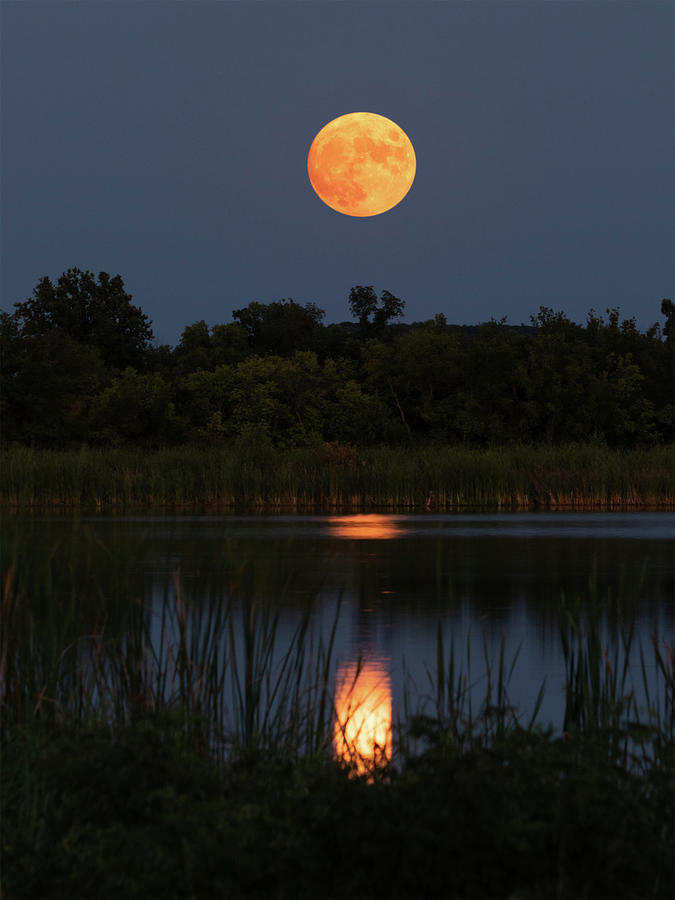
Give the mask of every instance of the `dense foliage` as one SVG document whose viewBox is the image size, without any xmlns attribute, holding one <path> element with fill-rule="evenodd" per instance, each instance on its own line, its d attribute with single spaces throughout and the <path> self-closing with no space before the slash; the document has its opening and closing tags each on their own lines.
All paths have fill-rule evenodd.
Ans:
<svg viewBox="0 0 675 900">
<path fill-rule="evenodd" d="M 633 318 L 621 320 L 618 308 L 606 310 L 607 319 L 591 310 L 583 326 L 544 306 L 526 327 L 493 320 L 476 327 L 449 325 L 442 313 L 426 323 L 396 324 L 406 304 L 385 290 L 379 298 L 371 286 L 355 286 L 347 299 L 354 322 L 325 326 L 323 311 L 311 302 L 300 306 L 291 299 L 265 304 L 255 302 L 233 312 L 234 322 L 209 326 L 203 319 L 185 327 L 177 347 L 155 346 L 147 317 L 133 304 L 120 276 L 70 269 L 55 284 L 43 277 L 29 299 L 0 314 L 3 442 L 62 448 L 81 444 L 153 447 L 189 443 L 214 446 L 247 436 L 253 429 L 280 447 L 310 446 L 337 441 L 356 445 L 454 443 L 485 446 L 510 442 L 539 443 L 595 442 L 618 448 L 669 443 L 674 437 L 675 304 L 663 299 L 660 310 L 666 321 L 640 333 Z"/>
<path fill-rule="evenodd" d="M 239 759 L 220 770 L 149 722 L 113 739 L 100 730 L 72 736 L 63 730 L 38 742 L 18 739 L 6 748 L 2 782 L 5 810 L 5 896 L 15 898 L 321 897 L 672 898 L 673 791 L 671 762 L 639 775 L 606 758 L 601 742 L 565 742 L 518 731 L 496 747 L 459 755 L 448 749 L 408 761 L 398 776 L 369 784 L 324 758 L 295 761 L 276 756 Z"/>
</svg>

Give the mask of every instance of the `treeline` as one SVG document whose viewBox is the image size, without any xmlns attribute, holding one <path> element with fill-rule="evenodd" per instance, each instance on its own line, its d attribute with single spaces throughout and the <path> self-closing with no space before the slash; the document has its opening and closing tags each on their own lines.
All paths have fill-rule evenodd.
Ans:
<svg viewBox="0 0 675 900">
<path fill-rule="evenodd" d="M 621 319 L 619 309 L 607 309 L 604 317 L 591 310 L 583 326 L 544 306 L 527 326 L 508 326 L 504 319 L 469 328 L 449 324 L 442 313 L 425 323 L 397 324 L 406 304 L 385 290 L 379 298 L 372 287 L 354 286 L 347 301 L 353 322 L 326 326 L 323 311 L 317 305 L 286 300 L 234 310 L 231 323 L 210 326 L 203 320 L 186 326 L 176 347 L 155 344 L 150 321 L 125 290 L 122 278 L 69 268 L 54 285 L 47 277 L 40 280 L 31 298 L 0 314 L 2 442 L 63 449 L 80 445 L 157 447 L 186 444 L 216 446 L 245 438 L 285 447 L 312 446 L 333 441 L 367 447 L 380 444 L 410 446 L 434 443 L 486 446 L 516 442 L 523 444 L 589 442 L 624 448 L 669 443 L 675 435 L 675 304 L 666 298 L 660 305 L 665 321 L 641 333 L 633 319 Z"/>
</svg>

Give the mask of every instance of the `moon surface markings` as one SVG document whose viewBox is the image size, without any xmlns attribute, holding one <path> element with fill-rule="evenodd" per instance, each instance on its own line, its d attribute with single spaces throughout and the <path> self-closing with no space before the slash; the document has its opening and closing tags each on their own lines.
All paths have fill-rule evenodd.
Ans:
<svg viewBox="0 0 675 900">
<path fill-rule="evenodd" d="M 326 204 L 343 214 L 362 217 L 376 215 L 386 211 L 401 201 L 411 187 L 415 175 L 416 161 L 413 147 L 405 132 L 391 120 L 373 113 L 351 113 L 330 121 L 315 137 L 308 155 L 308 173 L 313 189 Z"/>
</svg>

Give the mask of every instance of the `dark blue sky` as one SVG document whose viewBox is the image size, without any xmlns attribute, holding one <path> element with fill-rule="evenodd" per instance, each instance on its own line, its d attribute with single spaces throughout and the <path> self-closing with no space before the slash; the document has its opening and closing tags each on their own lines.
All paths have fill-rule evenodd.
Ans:
<svg viewBox="0 0 675 900">
<path fill-rule="evenodd" d="M 504 316 L 517 325 L 546 304 L 583 322 L 590 307 L 618 306 L 643 328 L 659 319 L 660 298 L 673 295 L 673 5 L 669 2 L 481 2 L 349 2 L 163 2 L 39 2 L 2 3 L 2 309 L 28 297 L 41 275 L 56 277 L 70 266 L 122 275 L 127 289 L 151 319 L 158 342 L 176 344 L 183 326 L 203 318 L 210 324 L 231 322 L 231 311 L 254 300 L 267 303 L 287 297 L 322 306 L 329 322 L 348 319 L 347 296 L 352 285 L 371 284 L 406 300 L 406 321 L 424 320 L 442 311 L 452 323 L 470 324 Z M 316 197 L 307 178 L 306 155 L 316 132 L 331 119 L 351 111 L 373 111 L 395 120 L 411 138 L 417 155 L 417 178 L 403 203 L 381 216 L 354 219 L 332 211 Z"/>
</svg>

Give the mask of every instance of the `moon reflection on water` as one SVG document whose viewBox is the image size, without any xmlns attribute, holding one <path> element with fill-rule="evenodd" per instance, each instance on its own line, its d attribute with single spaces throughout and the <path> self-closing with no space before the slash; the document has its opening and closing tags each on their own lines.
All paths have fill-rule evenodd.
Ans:
<svg viewBox="0 0 675 900">
<path fill-rule="evenodd" d="M 336 717 L 334 728 L 334 747 L 337 758 L 354 765 L 357 774 L 367 774 L 376 765 L 380 765 L 391 759 L 392 745 L 392 694 L 390 673 L 380 661 L 362 661 L 345 663 L 338 671 L 335 703 Z"/>
</svg>

